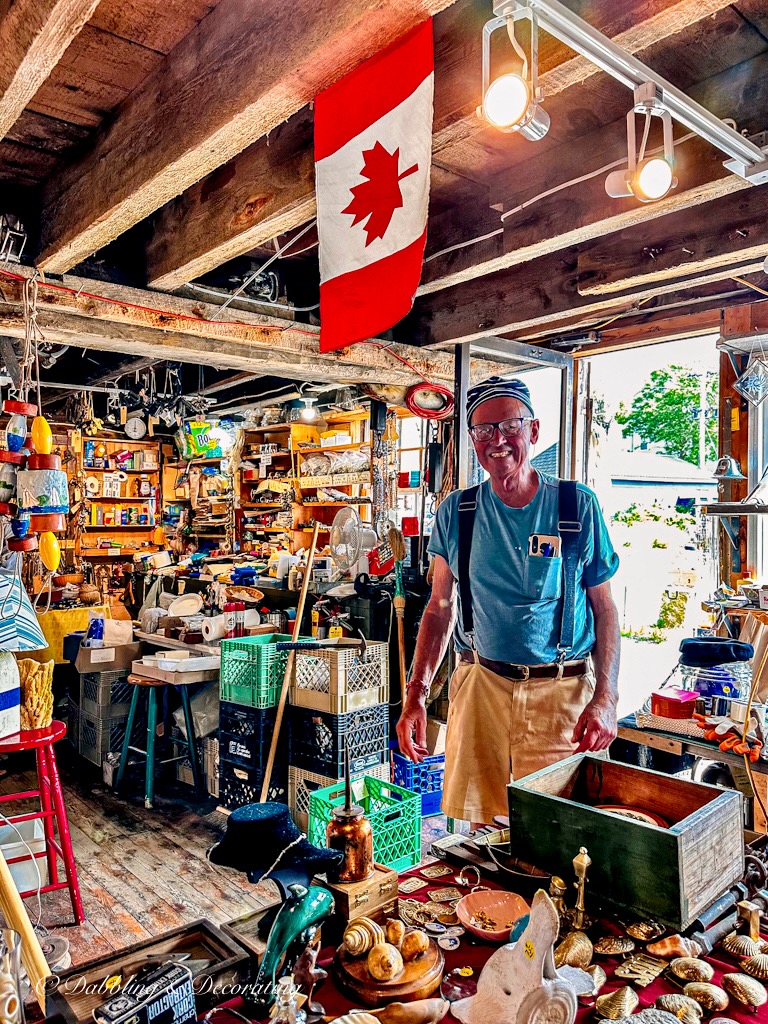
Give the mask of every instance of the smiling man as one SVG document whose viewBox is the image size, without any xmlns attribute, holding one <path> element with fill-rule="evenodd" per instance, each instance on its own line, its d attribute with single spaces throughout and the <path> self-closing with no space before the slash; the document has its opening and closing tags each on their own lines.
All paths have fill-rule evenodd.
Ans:
<svg viewBox="0 0 768 1024">
<path fill-rule="evenodd" d="M 508 812 L 506 784 L 575 752 L 605 750 L 615 737 L 620 638 L 617 612 L 608 582 L 619 566 L 595 494 L 587 487 L 546 476 L 531 467 L 530 450 L 540 434 L 528 388 L 520 379 L 490 378 L 468 392 L 467 420 L 477 456 L 490 478 L 476 488 L 451 493 L 439 508 L 428 550 L 434 557 L 433 590 L 422 620 L 405 704 L 397 729 L 401 753 L 418 762 L 426 754 L 426 698 L 453 631 L 460 662 L 450 682 L 443 812 L 452 817 L 481 823 Z"/>
</svg>

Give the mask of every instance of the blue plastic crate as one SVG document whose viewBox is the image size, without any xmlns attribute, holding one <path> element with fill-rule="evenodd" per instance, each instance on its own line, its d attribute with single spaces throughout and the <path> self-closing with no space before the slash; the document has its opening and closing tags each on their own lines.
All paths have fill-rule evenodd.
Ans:
<svg viewBox="0 0 768 1024">
<path fill-rule="evenodd" d="M 422 817 L 440 813 L 444 781 L 445 754 L 428 756 L 418 765 L 395 751 L 393 755 L 394 771 L 393 779 L 395 783 L 413 792 L 421 794 L 422 800 Z"/>
</svg>

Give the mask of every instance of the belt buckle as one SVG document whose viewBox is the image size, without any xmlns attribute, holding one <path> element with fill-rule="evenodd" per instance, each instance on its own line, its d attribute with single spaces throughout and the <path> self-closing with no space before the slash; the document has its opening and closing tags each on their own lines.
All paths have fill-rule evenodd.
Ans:
<svg viewBox="0 0 768 1024">
<path fill-rule="evenodd" d="M 525 681 L 529 680 L 530 676 L 530 668 L 526 665 L 519 665 L 517 667 L 520 673 L 519 677 L 520 681 Z"/>
</svg>

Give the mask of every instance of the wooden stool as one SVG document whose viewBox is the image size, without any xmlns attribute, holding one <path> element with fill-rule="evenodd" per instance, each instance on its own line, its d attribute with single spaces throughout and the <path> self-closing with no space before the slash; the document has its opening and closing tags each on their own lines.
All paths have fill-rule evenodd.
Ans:
<svg viewBox="0 0 768 1024">
<path fill-rule="evenodd" d="M 45 850 L 35 854 L 29 853 L 7 859 L 10 864 L 47 857 L 49 883 L 39 889 L 42 893 L 68 888 L 76 924 L 82 924 L 85 919 L 63 795 L 54 750 L 54 743 L 66 736 L 66 727 L 63 722 L 55 720 L 46 728 L 25 730 L 0 739 L 0 755 L 35 750 L 38 786 L 36 790 L 0 795 L 0 803 L 39 798 L 41 811 L 9 816 L 4 821 L 15 823 L 39 819 L 43 821 L 45 840 Z M 59 880 L 57 856 L 62 858 L 67 880 Z M 20 892 L 22 898 L 36 895 L 37 888 Z M 54 830 L 58 829 L 58 841 Z"/>
<path fill-rule="evenodd" d="M 127 678 L 135 688 L 132 696 L 125 737 L 122 748 L 115 788 L 118 793 L 121 788 L 130 750 L 146 758 L 145 773 L 145 808 L 153 808 L 155 760 L 155 744 L 157 725 L 157 689 L 172 686 L 178 691 L 184 716 L 187 738 L 169 737 L 172 743 L 186 748 L 187 753 L 162 760 L 160 764 L 177 762 L 188 756 L 191 763 L 195 791 L 201 794 L 201 782 L 189 694 L 185 683 L 171 683 L 131 673 Z M 141 695 L 147 694 L 147 714 L 146 749 L 135 747 L 130 744 Z"/>
</svg>

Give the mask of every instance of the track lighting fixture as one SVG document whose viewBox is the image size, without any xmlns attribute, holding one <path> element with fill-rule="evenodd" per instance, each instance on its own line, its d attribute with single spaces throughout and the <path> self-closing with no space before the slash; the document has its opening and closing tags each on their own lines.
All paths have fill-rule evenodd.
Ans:
<svg viewBox="0 0 768 1024">
<path fill-rule="evenodd" d="M 633 196 L 642 202 L 654 202 L 664 197 L 678 183 L 674 173 L 674 148 L 671 117 L 664 107 L 657 87 L 652 83 L 645 83 L 634 90 L 635 103 L 627 116 L 628 166 L 610 173 L 605 182 L 606 191 L 610 197 Z M 663 130 L 663 155 L 645 156 L 653 117 L 661 119 Z M 638 114 L 645 116 L 643 135 L 638 153 L 636 135 L 636 118 Z"/>
<path fill-rule="evenodd" d="M 671 125 L 671 118 L 730 157 L 723 165 L 730 171 L 754 185 L 768 183 L 768 148 L 762 148 L 706 109 L 576 14 L 560 0 L 493 0 L 494 18 L 484 25 L 482 53 L 482 106 L 477 109 L 480 115 L 501 131 L 517 131 L 531 140 L 542 139 L 549 127 L 549 117 L 541 106 L 543 92 L 537 83 L 538 70 L 537 35 L 539 27 L 636 93 L 635 108 L 631 111 L 633 136 L 638 91 L 644 97 L 650 88 L 654 92 L 652 104 L 643 99 L 643 112 L 648 106 L 647 127 L 652 116 L 660 116 L 664 126 L 664 156 L 638 160 L 635 143 L 629 145 L 629 166 L 626 172 L 620 171 L 606 188 L 611 195 L 634 195 L 642 201 L 651 202 L 662 198 L 675 185 Z M 513 47 L 523 62 L 520 73 L 502 75 L 490 82 L 490 36 L 500 27 L 506 27 Z M 528 63 L 515 37 L 514 25 L 524 17 L 531 21 L 531 55 Z"/>
<path fill-rule="evenodd" d="M 515 35 L 514 18 L 510 16 L 500 16 L 487 22 L 483 30 L 482 59 L 482 104 L 477 114 L 502 132 L 517 132 L 531 141 L 538 141 L 546 135 L 550 124 L 549 114 L 539 105 L 543 95 L 537 84 L 538 66 L 538 29 L 535 17 L 531 18 L 530 62 Z M 521 63 L 520 71 L 507 72 L 491 80 L 490 63 L 491 35 L 500 28 L 505 28 L 512 46 Z"/>
</svg>

